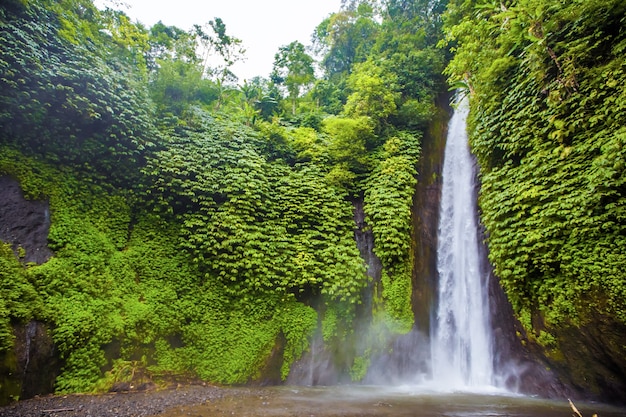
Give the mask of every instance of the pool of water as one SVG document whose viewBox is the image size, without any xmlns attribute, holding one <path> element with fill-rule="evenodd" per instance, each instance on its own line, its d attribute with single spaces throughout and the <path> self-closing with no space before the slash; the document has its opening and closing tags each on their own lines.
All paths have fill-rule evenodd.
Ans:
<svg viewBox="0 0 626 417">
<path fill-rule="evenodd" d="M 396 417 L 421 416 L 464 417 L 492 416 L 505 417 L 568 417 L 574 414 L 567 400 L 548 400 L 524 396 L 519 396 L 493 390 L 485 390 L 479 393 L 430 391 L 426 388 L 408 386 L 391 388 L 374 386 L 336 386 L 334 387 L 278 387 L 234 390 L 223 398 L 195 406 L 172 409 L 163 415 L 167 417 L 254 416 L 324 417 L 337 416 L 381 416 Z M 626 409 L 591 403 L 577 403 L 576 406 L 584 417 L 591 417 L 596 414 L 600 417 L 626 417 Z"/>
</svg>

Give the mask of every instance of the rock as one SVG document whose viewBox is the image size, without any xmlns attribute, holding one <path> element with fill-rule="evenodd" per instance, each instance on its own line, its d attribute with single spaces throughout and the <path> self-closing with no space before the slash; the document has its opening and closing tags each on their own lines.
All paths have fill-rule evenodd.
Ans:
<svg viewBox="0 0 626 417">
<path fill-rule="evenodd" d="M 109 392 L 127 392 L 131 390 L 132 388 L 131 384 L 127 382 L 115 382 L 111 388 L 110 388 Z"/>
<path fill-rule="evenodd" d="M 12 244 L 17 255 L 20 255 L 17 248 L 22 248 L 26 253 L 19 258 L 24 262 L 33 262 L 39 264 L 46 262 L 52 256 L 52 252 L 47 245 L 47 239 L 50 226 L 50 214 L 48 202 L 26 200 L 18 182 L 10 177 L 2 176 L 0 180 L 0 240 Z"/>
<path fill-rule="evenodd" d="M 4 375 L 0 384 L 0 404 L 16 398 L 24 399 L 52 392 L 55 379 L 60 369 L 60 361 L 47 327 L 42 322 L 32 321 L 25 324 L 14 324 L 14 350 L 0 354 L 0 374 Z M 26 199 L 17 181 L 7 176 L 0 176 L 0 240 L 12 244 L 15 253 L 22 262 L 42 264 L 52 256 L 52 251 L 46 246 L 50 224 L 50 214 L 48 201 L 34 201 Z"/>
</svg>

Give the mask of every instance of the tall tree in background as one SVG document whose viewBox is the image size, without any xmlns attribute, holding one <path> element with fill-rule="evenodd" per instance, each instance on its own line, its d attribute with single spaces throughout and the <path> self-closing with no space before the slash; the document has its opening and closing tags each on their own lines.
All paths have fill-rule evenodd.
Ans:
<svg viewBox="0 0 626 417">
<path fill-rule="evenodd" d="M 314 81 L 313 57 L 306 53 L 304 45 L 296 40 L 288 45 L 279 48 L 279 52 L 275 56 L 273 70 L 271 76 L 272 81 L 278 85 L 284 85 L 288 92 L 292 106 L 292 114 L 296 114 L 296 106 L 297 100 L 303 90 Z"/>
<path fill-rule="evenodd" d="M 373 7 L 367 3 L 361 3 L 357 7 L 332 14 L 316 27 L 313 37 L 313 42 L 317 52 L 323 54 L 321 64 L 325 71 L 328 78 L 335 78 L 342 74 L 349 73 L 354 64 L 365 61 L 371 49 L 375 42 L 379 27 L 376 21 Z"/>
<path fill-rule="evenodd" d="M 187 62 L 198 63 L 198 58 L 196 54 L 196 44 L 194 38 L 187 32 L 175 26 L 167 26 L 160 21 L 149 28 L 149 38 L 148 40 L 150 48 L 146 59 L 149 70 L 156 71 L 159 66 L 157 60 L 173 60 L 175 59 Z"/>
<path fill-rule="evenodd" d="M 149 32 L 144 26 L 139 23 L 132 23 L 130 19 L 124 12 L 108 9 L 102 12 L 102 16 L 103 24 L 111 35 L 113 43 L 118 47 L 113 52 L 112 56 L 127 61 L 129 65 L 137 68 L 138 72 L 144 78 L 147 76 L 149 68 L 148 64 L 149 52 L 151 48 L 149 40 Z"/>
<path fill-rule="evenodd" d="M 202 57 L 203 73 L 207 76 L 214 76 L 217 81 L 223 83 L 229 81 L 236 81 L 237 77 L 230 69 L 235 63 L 243 60 L 245 53 L 241 39 L 226 34 L 226 26 L 222 19 L 218 17 L 208 22 L 204 27 L 195 24 L 193 30 L 200 46 L 202 51 Z M 210 68 L 209 63 L 210 58 L 215 52 L 223 62 L 214 68 Z"/>
</svg>

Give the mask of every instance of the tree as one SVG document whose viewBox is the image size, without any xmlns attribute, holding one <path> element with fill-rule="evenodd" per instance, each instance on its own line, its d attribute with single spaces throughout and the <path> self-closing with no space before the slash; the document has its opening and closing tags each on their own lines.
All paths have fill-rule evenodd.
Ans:
<svg viewBox="0 0 626 417">
<path fill-rule="evenodd" d="M 314 77 L 313 58 L 306 53 L 304 45 L 296 40 L 288 45 L 279 48 L 279 52 L 275 56 L 273 70 L 271 77 L 272 81 L 278 85 L 284 85 L 287 89 L 292 105 L 292 113 L 296 114 L 296 104 L 302 90 L 314 81 Z"/>
<path fill-rule="evenodd" d="M 364 117 L 353 118 L 335 117 L 330 117 L 325 119 L 322 126 L 322 130 L 330 139 L 327 148 L 330 159 L 335 165 L 357 175 L 364 174 L 368 169 L 367 150 L 371 149 L 371 145 L 376 139 L 370 118 Z M 357 178 L 354 174 L 352 177 Z"/>
<path fill-rule="evenodd" d="M 149 39 L 150 49 L 147 60 L 148 66 L 150 70 L 155 70 L 159 67 L 157 61 L 168 59 L 172 60 L 176 59 L 191 63 L 198 63 L 199 59 L 196 53 L 196 42 L 194 36 L 187 32 L 175 26 L 166 26 L 160 21 L 150 28 L 149 33 Z"/>
<path fill-rule="evenodd" d="M 379 125 L 385 122 L 389 116 L 396 112 L 396 101 L 400 95 L 396 92 L 395 79 L 394 74 L 385 73 L 382 68 L 372 61 L 368 61 L 358 66 L 348 80 L 349 87 L 352 92 L 348 98 L 344 111 L 347 115 L 355 117 L 362 116 L 368 116 Z"/>
<path fill-rule="evenodd" d="M 269 120 L 272 116 L 278 112 L 279 101 L 281 100 L 280 92 L 274 83 L 264 78 L 256 76 L 249 80 L 245 80 L 243 84 L 239 88 L 242 95 L 243 104 L 246 104 L 254 109 L 256 114 L 265 120 Z"/>
<path fill-rule="evenodd" d="M 135 66 L 144 77 L 146 76 L 148 71 L 147 58 L 150 50 L 149 35 L 148 31 L 143 25 L 132 23 L 127 15 L 121 11 L 116 11 L 108 9 L 103 12 L 103 19 L 106 26 L 112 37 L 112 39 L 117 46 L 116 51 L 116 56 L 121 57 L 128 61 L 130 65 Z"/>
<path fill-rule="evenodd" d="M 327 79 L 321 79 L 316 82 L 311 92 L 311 97 L 315 100 L 317 107 L 330 114 L 337 114 L 341 112 L 345 103 L 347 97 L 346 86 L 346 82 L 343 77 L 339 82 L 332 82 Z"/>
<path fill-rule="evenodd" d="M 379 27 L 378 23 L 375 21 L 373 8 L 366 2 L 353 9 L 346 10 L 333 14 L 318 25 L 313 35 L 313 41 L 318 53 L 324 53 L 321 64 L 326 71 L 326 75 L 331 79 L 342 73 L 349 73 L 355 63 L 363 62 L 367 59 L 370 50 L 375 42 Z"/>
<path fill-rule="evenodd" d="M 202 80 L 201 78 L 202 72 L 199 66 L 179 60 L 158 60 L 159 68 L 150 85 L 150 90 L 152 98 L 157 106 L 157 110 L 162 114 L 166 113 L 170 113 L 177 116 L 181 116 L 191 102 L 195 100 L 199 88 Z"/>
<path fill-rule="evenodd" d="M 245 49 L 242 46 L 242 41 L 235 37 L 226 34 L 226 26 L 222 19 L 218 17 L 210 21 L 204 28 L 194 24 L 194 32 L 197 39 L 203 52 L 202 64 L 203 66 L 203 74 L 215 76 L 216 80 L 221 83 L 228 81 L 236 81 L 237 77 L 230 69 L 235 63 L 244 60 Z M 222 59 L 222 64 L 212 69 L 209 66 L 209 58 L 214 52 Z M 210 28 L 210 33 L 204 30 Z"/>
</svg>

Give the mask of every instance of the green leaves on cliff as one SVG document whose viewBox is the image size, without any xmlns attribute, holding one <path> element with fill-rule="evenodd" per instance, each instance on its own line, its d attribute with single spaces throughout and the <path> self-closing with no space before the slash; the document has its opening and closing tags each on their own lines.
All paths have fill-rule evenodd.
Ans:
<svg viewBox="0 0 626 417">
<path fill-rule="evenodd" d="M 419 157 L 420 150 L 419 135 L 406 132 L 399 132 L 384 144 L 379 164 L 368 179 L 364 199 L 367 224 L 371 226 L 375 241 L 374 253 L 378 256 L 385 268 L 382 278 L 382 298 L 385 303 L 385 311 L 390 318 L 397 323 L 391 326 L 401 333 L 409 332 L 413 324 L 413 315 L 411 307 L 412 280 L 411 212 L 417 172 L 414 163 Z"/>
<path fill-rule="evenodd" d="M 626 14 L 624 2 L 578 1 L 571 2 L 519 1 L 506 5 L 484 1 L 473 8 L 466 3 L 453 3 L 448 12 L 449 33 L 454 41 L 456 55 L 447 70 L 451 76 L 466 80 L 472 92 L 471 144 L 481 166 L 483 188 L 480 200 L 493 264 L 516 311 L 527 318 L 524 323 L 530 330 L 532 313 L 542 317 L 548 328 L 566 323 L 583 324 L 596 314 L 611 316 L 618 322 L 626 323 L 626 307 L 624 303 L 626 254 L 624 204 L 624 146 L 626 119 L 626 38 L 621 30 Z"/>
<path fill-rule="evenodd" d="M 341 191 L 327 183 L 318 167 L 303 165 L 292 168 L 279 161 L 269 162 L 255 148 L 255 142 L 263 149 L 263 140 L 250 130 L 228 132 L 210 117 L 204 116 L 204 128 L 199 132 L 187 131 L 185 135 L 171 141 L 167 149 L 157 153 L 149 162 L 146 172 L 154 185 L 148 191 L 164 211 L 178 214 L 183 222 L 183 237 L 181 244 L 191 255 L 195 264 L 211 279 L 218 278 L 230 294 L 239 296 L 246 293 L 264 292 L 285 294 L 307 290 L 321 291 L 339 299 L 346 298 L 354 301 L 365 280 L 364 268 L 353 239 L 352 208 Z"/>
<path fill-rule="evenodd" d="M 12 346 L 12 323 L 39 320 L 50 325 L 52 338 L 64 363 L 63 371 L 56 381 L 57 392 L 84 392 L 108 386 L 101 385 L 102 369 L 109 369 L 117 360 L 128 361 L 145 356 L 143 373 L 156 380 L 167 375 L 199 376 L 218 383 L 244 383 L 257 377 L 277 343 L 282 349 L 283 376 L 308 345 L 308 339 L 317 322 L 317 313 L 283 291 L 239 291 L 234 295 L 225 289 L 220 281 L 200 270 L 180 246 L 187 233 L 179 221 L 168 222 L 143 210 L 132 211 L 124 194 L 111 195 L 96 185 L 80 181 L 71 174 L 2 148 L 0 160 L 0 173 L 17 177 L 26 190 L 43 184 L 51 205 L 52 221 L 49 239 L 56 255 L 43 265 L 21 265 L 8 245 L 0 245 L 0 352 Z M 339 284 L 338 294 L 342 294 L 343 282 L 332 281 Z"/>
<path fill-rule="evenodd" d="M 421 132 L 431 115 L 443 53 L 432 48 L 437 19 L 414 11 L 422 2 L 389 2 L 394 12 L 380 21 L 367 4 L 335 14 L 318 27 L 318 41 L 324 44 L 326 75 L 309 94 L 306 90 L 314 81 L 311 59 L 296 41 L 279 52 L 274 82 L 257 79 L 238 87 L 229 84 L 229 67 L 238 57 L 239 40 L 226 35 L 224 23 L 219 18 L 209 24 L 217 39 L 197 26 L 190 32 L 158 23 L 149 29 L 131 22 L 123 12 L 97 10 L 89 0 L 11 0 L 0 8 L 0 174 L 17 178 L 28 198 L 49 199 L 52 219 L 48 242 L 55 256 L 43 265 L 21 266 L 4 247 L 0 248 L 0 350 L 11 345 L 10 322 L 37 319 L 48 324 L 65 366 L 56 384 L 60 392 L 87 391 L 110 382 L 117 370 L 102 380 L 103 370 L 135 361 L 154 377 L 172 374 L 196 375 L 219 383 L 243 383 L 258 377 L 271 356 L 283 351 L 281 377 L 285 378 L 291 365 L 305 350 L 319 318 L 310 306 L 319 294 L 329 312 L 325 331 L 337 346 L 355 335 L 352 321 L 368 277 L 354 239 L 353 200 L 365 199 L 366 220 L 376 239 L 376 253 L 384 264 L 381 298 L 395 333 L 410 330 L 411 258 L 410 211 Z M 205 68 L 196 50 L 197 43 L 218 52 L 226 64 L 216 72 Z M 292 99 L 289 119 L 278 87 L 283 82 Z M 365 352 L 345 348 L 346 363 Z M 353 364 L 360 376 L 366 372 L 367 360 Z M 26 310 L 14 301 L 18 299 L 34 300 Z"/>
<path fill-rule="evenodd" d="M 415 166 L 415 162 L 419 156 L 419 139 L 416 135 L 401 131 L 397 136 L 388 139 L 384 146 L 381 161 L 368 180 L 368 185 L 365 192 L 365 208 L 368 220 L 372 225 L 376 245 L 374 251 L 384 264 L 392 271 L 395 265 L 402 265 L 406 263 L 410 254 L 410 231 L 411 208 L 417 172 Z"/>
<path fill-rule="evenodd" d="M 48 160 L 71 164 L 94 174 L 105 176 L 118 183 L 129 181 L 137 171 L 136 166 L 141 165 L 144 150 L 152 146 L 157 135 L 152 123 L 144 89 L 134 79 L 132 69 L 113 56 L 101 55 L 97 48 L 107 51 L 103 45 L 101 36 L 92 37 L 94 28 L 82 35 L 65 33 L 72 27 L 77 30 L 76 24 L 69 24 L 68 15 L 80 22 L 86 22 L 71 13 L 78 13 L 69 9 L 60 11 L 51 6 L 44 7 L 45 2 L 34 2 L 18 7 L 16 14 L 1 9 L 0 41 L 3 45 L 0 55 L 0 127 L 2 142 L 10 143 L 29 154 L 45 156 Z"/>
</svg>

